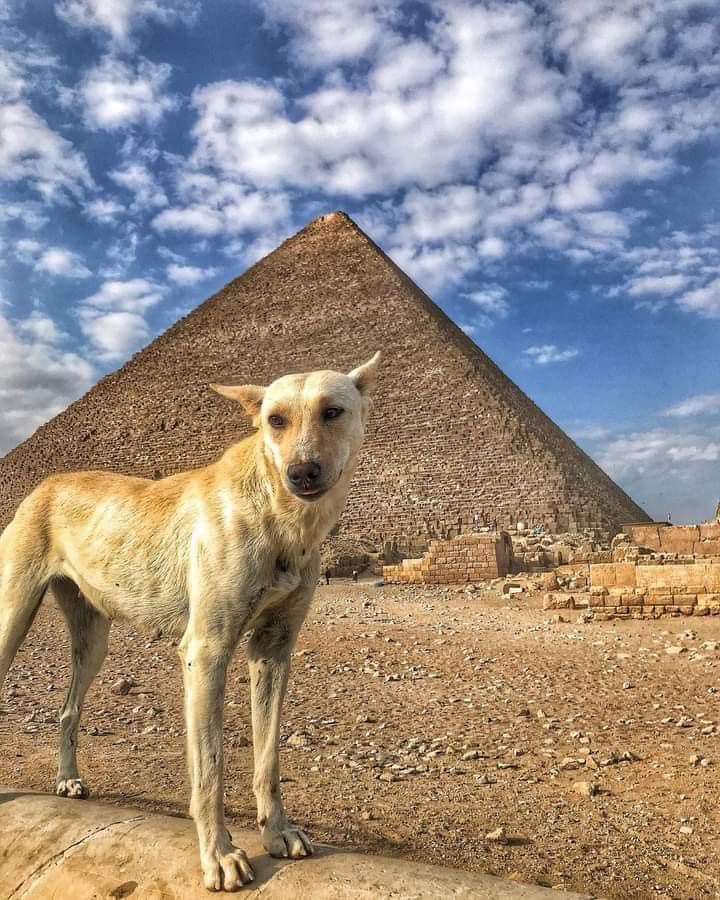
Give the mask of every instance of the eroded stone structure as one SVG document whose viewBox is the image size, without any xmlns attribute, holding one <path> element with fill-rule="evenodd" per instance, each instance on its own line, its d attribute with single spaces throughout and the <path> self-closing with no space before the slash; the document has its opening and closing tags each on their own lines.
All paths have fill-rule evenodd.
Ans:
<svg viewBox="0 0 720 900">
<path fill-rule="evenodd" d="M 644 512 L 519 389 L 346 215 L 337 212 L 316 220 L 176 324 L 116 372 L 102 379 L 93 389 L 0 461 L 0 528 L 8 522 L 20 500 L 48 473 L 97 468 L 156 478 L 209 462 L 250 427 L 238 407 L 210 391 L 210 382 L 267 383 L 287 372 L 326 368 L 349 370 L 380 350 L 385 351 L 373 418 L 339 533 L 405 554 L 426 547 L 430 539 L 446 539 L 484 527 L 504 528 L 520 520 L 556 532 L 595 527 L 616 531 L 623 523 L 648 520 Z"/>
<path fill-rule="evenodd" d="M 671 526 L 663 524 L 629 527 L 613 541 L 613 562 L 573 566 L 575 580 L 580 590 L 550 591 L 545 598 L 545 607 L 556 609 L 588 609 L 598 618 L 624 617 L 653 618 L 663 615 L 697 615 L 720 614 L 720 522 L 688 526 Z"/>
<path fill-rule="evenodd" d="M 411 583 L 434 584 L 473 583 L 507 575 L 512 570 L 512 544 L 508 534 L 502 533 L 468 534 L 449 541 L 432 541 L 426 554 L 421 558 L 403 560 L 399 565 L 383 567 L 383 577 L 386 583 L 406 584 Z"/>
</svg>

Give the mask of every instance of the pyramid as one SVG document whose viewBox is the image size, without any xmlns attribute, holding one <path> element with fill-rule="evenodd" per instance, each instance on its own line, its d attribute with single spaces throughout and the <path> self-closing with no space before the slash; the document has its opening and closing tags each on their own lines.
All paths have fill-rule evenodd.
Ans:
<svg viewBox="0 0 720 900">
<path fill-rule="evenodd" d="M 53 472 L 97 468 L 156 478 L 206 464 L 250 429 L 239 408 L 211 391 L 210 382 L 267 383 L 284 373 L 322 368 L 349 370 L 381 349 L 384 355 L 369 432 L 338 534 L 410 552 L 434 537 L 446 538 L 486 525 L 508 526 L 519 521 L 559 531 L 590 527 L 614 530 L 623 523 L 647 521 L 647 515 L 575 444 L 342 212 L 319 217 L 196 309 L 0 460 L 0 528 L 5 526 L 21 499 L 45 476 Z"/>
</svg>

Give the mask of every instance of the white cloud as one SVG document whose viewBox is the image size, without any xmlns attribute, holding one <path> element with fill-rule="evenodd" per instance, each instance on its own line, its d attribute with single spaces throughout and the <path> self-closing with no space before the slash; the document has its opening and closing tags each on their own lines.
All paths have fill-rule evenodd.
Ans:
<svg viewBox="0 0 720 900">
<path fill-rule="evenodd" d="M 303 4 L 290 0 L 258 0 L 258 4 L 265 14 L 268 24 L 289 27 L 291 31 L 291 49 L 296 58 L 305 66 L 324 68 L 339 63 L 367 58 L 377 45 L 387 39 L 387 26 L 394 16 L 393 5 L 372 0 L 343 0 L 342 4 L 333 0 L 303 0 Z"/>
<path fill-rule="evenodd" d="M 690 445 L 677 447 L 675 446 L 668 448 L 668 454 L 671 459 L 677 462 L 681 461 L 688 462 L 713 462 L 720 459 L 720 444 L 712 442 L 702 446 L 694 445 Z"/>
<path fill-rule="evenodd" d="M 699 394 L 688 398 L 670 407 L 664 411 L 664 415 L 674 417 L 684 418 L 690 416 L 709 414 L 720 413 L 720 394 Z"/>
<path fill-rule="evenodd" d="M 21 181 L 33 187 L 49 200 L 56 199 L 64 193 L 78 194 L 92 185 L 85 158 L 70 143 L 55 132 L 24 101 L 0 106 L 0 180 Z"/>
<path fill-rule="evenodd" d="M 431 293 L 449 285 L 461 281 L 466 274 L 478 266 L 478 256 L 471 247 L 455 242 L 447 241 L 438 245 L 428 246 L 418 246 L 409 242 L 403 245 L 390 244 L 389 254 L 398 265 L 405 271 L 424 289 Z"/>
<path fill-rule="evenodd" d="M 544 365 L 569 361 L 579 355 L 579 350 L 572 348 L 561 350 L 556 346 L 551 344 L 544 344 L 546 345 L 532 346 L 522 352 L 530 362 L 540 365 Z"/>
<path fill-rule="evenodd" d="M 631 279 L 627 287 L 627 293 L 633 296 L 649 294 L 671 295 L 680 291 L 688 285 L 689 281 L 688 277 L 682 274 L 671 274 L 673 275 L 641 276 Z"/>
<path fill-rule="evenodd" d="M 184 286 L 192 286 L 215 275 L 215 269 L 211 268 L 202 268 L 190 265 L 171 263 L 166 268 L 167 276 L 174 283 Z"/>
<path fill-rule="evenodd" d="M 103 198 L 99 198 L 85 204 L 84 208 L 89 217 L 94 221 L 104 224 L 110 224 L 118 221 L 125 211 L 125 207 L 117 201 L 113 199 Z"/>
<path fill-rule="evenodd" d="M 272 229 L 290 220 L 290 199 L 285 193 L 251 189 L 239 182 L 217 178 L 209 174 L 188 170 L 180 175 L 178 186 L 180 205 L 165 209 L 153 219 L 153 227 L 162 232 L 172 231 L 189 232 L 204 236 L 233 235 L 246 231 L 258 232 Z"/>
<path fill-rule="evenodd" d="M 46 247 L 37 240 L 32 238 L 23 238 L 15 241 L 15 255 L 19 261 L 32 266 L 35 271 L 52 276 L 82 279 L 90 276 L 90 272 L 79 255 L 64 248 L 55 246 Z"/>
<path fill-rule="evenodd" d="M 482 289 L 476 290 L 462 295 L 467 298 L 485 314 L 483 321 L 492 321 L 492 317 L 503 319 L 508 316 L 510 308 L 507 298 L 507 291 L 499 285 L 491 285 Z"/>
<path fill-rule="evenodd" d="M 168 201 L 165 192 L 157 182 L 153 174 L 143 163 L 131 162 L 125 164 L 120 168 L 109 173 L 109 177 L 117 184 L 123 187 L 135 195 L 134 208 L 140 210 L 146 210 L 159 207 L 166 206 Z"/>
<path fill-rule="evenodd" d="M 409 40 L 392 48 L 371 72 L 371 85 L 381 91 L 391 92 L 413 88 L 429 83 L 441 73 L 444 67 L 445 61 L 441 53 L 433 49 L 420 40 Z"/>
<path fill-rule="evenodd" d="M 608 435 L 607 439 L 600 438 L 593 454 L 603 469 L 623 486 L 651 515 L 659 518 L 671 513 L 674 521 L 698 522 L 710 518 L 717 502 L 717 494 L 707 490 L 709 485 L 717 484 L 717 463 L 720 458 L 720 433 L 714 428 L 688 431 L 655 428 L 650 430 Z"/>
<path fill-rule="evenodd" d="M 26 319 L 12 321 L 0 312 L 0 355 L 3 361 L 0 371 L 0 454 L 7 452 L 18 443 L 26 438 L 38 427 L 84 393 L 95 380 L 95 370 L 89 362 L 77 354 L 66 350 L 62 347 L 63 335 L 55 323 L 47 317 L 37 313 Z"/>
<path fill-rule="evenodd" d="M 60 247 L 49 247 L 40 255 L 35 264 L 35 269 L 49 275 L 79 279 L 88 278 L 92 274 L 77 254 Z"/>
<path fill-rule="evenodd" d="M 194 162 L 264 185 L 283 183 L 358 196 L 415 184 L 428 188 L 473 175 L 498 140 L 531 140 L 574 106 L 573 93 L 544 62 L 542 32 L 533 28 L 529 9 L 518 2 L 498 9 L 455 4 L 444 7 L 425 51 L 438 73 L 408 93 L 396 76 L 394 88 L 388 83 L 387 66 L 395 63 L 396 45 L 394 38 L 376 60 L 384 87 L 377 87 L 374 67 L 366 79 L 346 81 L 339 75 L 299 100 L 300 115 L 291 115 L 277 85 L 253 82 L 218 82 L 196 90 L 192 99 L 198 111 Z M 303 7 L 302 15 L 315 30 L 316 21 Z"/>
<path fill-rule="evenodd" d="M 146 343 L 150 335 L 148 325 L 142 315 L 130 312 L 110 312 L 99 314 L 89 310 L 81 309 L 80 314 L 81 328 L 86 337 L 90 340 L 99 359 L 105 362 L 112 362 L 122 360 Z"/>
<path fill-rule="evenodd" d="M 20 202 L 11 202 L 0 204 L 0 222 L 15 221 L 19 222 L 27 229 L 33 231 L 37 231 L 46 225 L 49 220 L 47 216 L 42 210 L 42 206 L 37 202 L 28 200 Z"/>
<path fill-rule="evenodd" d="M 165 24 L 169 24 L 178 19 L 191 21 L 199 9 L 199 4 L 185 0 L 58 0 L 55 5 L 55 14 L 73 28 L 98 30 L 107 34 L 120 46 L 128 43 L 132 30 L 152 20 Z"/>
<path fill-rule="evenodd" d="M 688 292 L 678 298 L 677 303 L 684 310 L 698 313 L 702 318 L 720 319 L 720 277 L 714 279 L 704 286 Z"/>
<path fill-rule="evenodd" d="M 43 247 L 42 243 L 33 238 L 23 238 L 16 241 L 15 246 L 16 256 L 19 261 L 29 265 L 34 265 L 37 259 L 42 251 Z"/>
<path fill-rule="evenodd" d="M 88 72 L 77 90 L 84 105 L 85 120 L 89 127 L 96 129 L 113 130 L 127 127 L 141 121 L 151 126 L 157 124 L 165 113 L 175 108 L 177 104 L 174 98 L 166 94 L 166 87 L 172 70 L 168 64 L 156 64 L 144 59 L 137 61 L 133 67 L 120 59 L 110 56 L 102 60 L 100 64 Z"/>
<path fill-rule="evenodd" d="M 78 313 L 82 332 L 90 341 L 99 359 L 108 362 L 124 359 L 148 340 L 151 334 L 144 315 L 163 298 L 163 289 L 154 282 L 140 278 L 126 281 L 107 280 L 96 293 L 81 302 Z"/>
<path fill-rule="evenodd" d="M 393 255 L 429 288 L 457 281 L 482 263 L 541 245 L 579 263 L 626 253 L 639 212 L 610 208 L 616 195 L 625 185 L 665 178 L 678 166 L 678 150 L 718 129 L 720 58 L 714 34 L 696 23 L 690 6 L 682 0 L 670 10 L 657 0 L 633 0 L 630 5 L 563 0 L 537 8 L 517 0 L 491 5 L 456 0 L 434 4 L 421 36 L 407 37 L 399 6 L 372 0 L 353 0 L 341 5 L 323 0 L 298 5 L 285 0 L 256 0 L 271 26 L 280 30 L 300 67 L 325 70 L 320 80 L 295 82 L 292 93 L 279 80 L 219 81 L 195 89 L 192 100 L 198 116 L 192 133 L 195 144 L 185 169 L 260 191 L 307 192 L 369 200 L 362 215 Z M 157 216 L 156 227 L 211 236 L 231 231 L 219 206 L 197 195 Z M 589 100 L 601 80 L 602 106 Z M 399 192 L 392 206 L 377 198 Z"/>
<path fill-rule="evenodd" d="M 652 471 L 659 477 L 674 470 L 673 464 L 678 462 L 693 463 L 714 462 L 720 458 L 720 443 L 708 435 L 693 433 L 680 433 L 659 429 L 617 436 L 610 440 L 600 453 L 600 462 L 604 469 L 613 477 L 626 477 L 633 474 L 643 474 Z"/>
</svg>

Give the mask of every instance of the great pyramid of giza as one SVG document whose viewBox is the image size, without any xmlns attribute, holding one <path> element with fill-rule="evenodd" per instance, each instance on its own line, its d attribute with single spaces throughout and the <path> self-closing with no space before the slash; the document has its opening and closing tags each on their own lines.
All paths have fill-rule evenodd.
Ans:
<svg viewBox="0 0 720 900">
<path fill-rule="evenodd" d="M 48 473 L 97 467 L 154 478 L 207 463 L 249 429 L 240 409 L 211 391 L 209 382 L 266 383 L 287 372 L 326 368 L 349 370 L 380 349 L 385 352 L 370 430 L 339 534 L 375 543 L 417 548 L 430 537 L 449 537 L 487 523 L 505 527 L 519 520 L 556 531 L 587 527 L 613 529 L 625 522 L 647 520 L 646 514 L 582 451 L 343 213 L 332 213 L 314 221 L 204 303 L 0 460 L 0 527 L 6 525 L 23 496 Z"/>
</svg>

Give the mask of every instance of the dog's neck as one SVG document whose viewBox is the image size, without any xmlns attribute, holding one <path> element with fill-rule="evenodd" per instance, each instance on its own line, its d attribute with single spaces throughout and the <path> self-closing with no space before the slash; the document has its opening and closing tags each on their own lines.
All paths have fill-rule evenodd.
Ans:
<svg viewBox="0 0 720 900">
<path fill-rule="evenodd" d="M 291 494 L 264 446 L 262 436 L 259 432 L 227 450 L 221 461 L 227 465 L 227 472 L 243 483 L 240 489 L 245 499 L 253 503 L 261 514 L 261 519 L 289 565 L 294 569 L 317 548 L 335 525 L 343 510 L 355 466 L 354 462 L 346 467 L 338 481 L 324 495 L 314 502 L 305 501 Z"/>
</svg>

